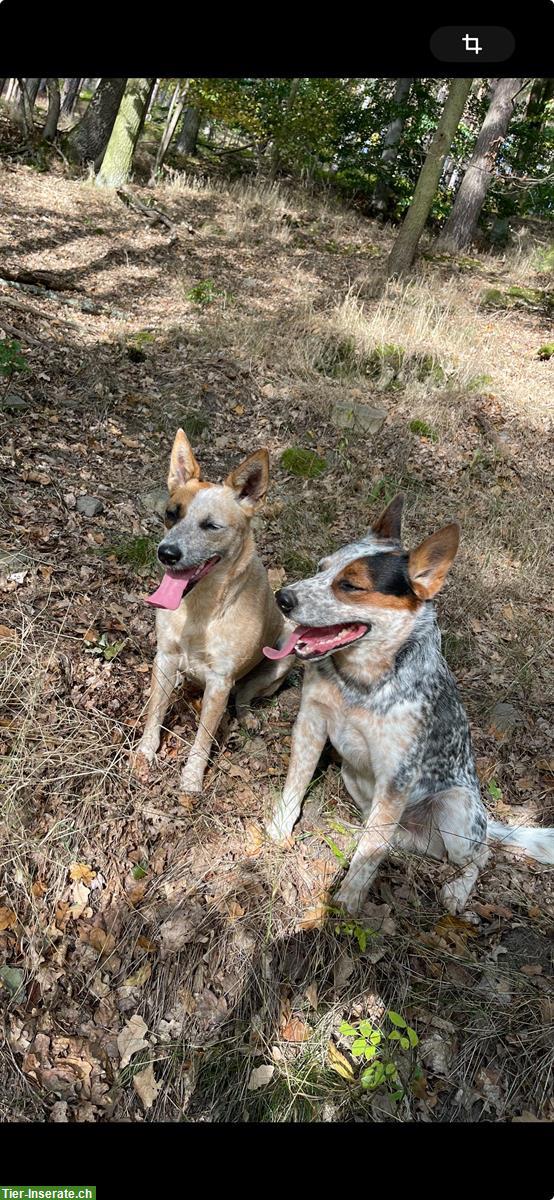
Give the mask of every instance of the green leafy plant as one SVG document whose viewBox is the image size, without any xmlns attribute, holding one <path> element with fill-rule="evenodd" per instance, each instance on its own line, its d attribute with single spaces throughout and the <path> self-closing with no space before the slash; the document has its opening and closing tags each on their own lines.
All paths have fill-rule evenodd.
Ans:
<svg viewBox="0 0 554 1200">
<path fill-rule="evenodd" d="M 421 419 L 416 418 L 409 422 L 409 430 L 419 436 L 426 437 L 433 442 L 438 441 L 438 436 L 435 430 L 425 421 Z"/>
<path fill-rule="evenodd" d="M 339 1028 L 340 1035 L 353 1040 L 349 1050 L 354 1059 L 360 1059 L 362 1064 L 369 1063 L 359 1074 L 359 1084 L 366 1090 L 375 1091 L 382 1083 L 393 1084 L 399 1080 L 398 1068 L 393 1059 L 387 1056 L 387 1043 L 396 1043 L 404 1051 L 414 1050 L 419 1041 L 417 1033 L 409 1026 L 402 1016 L 392 1010 L 388 1010 L 386 1016 L 394 1028 L 387 1033 L 376 1027 L 368 1020 L 362 1020 L 353 1024 L 342 1022 Z M 405 1090 L 401 1087 L 394 1091 L 389 1090 L 391 1097 L 395 1099 L 401 1098 Z"/>
<path fill-rule="evenodd" d="M 102 657 L 105 661 L 110 661 L 118 655 L 124 647 L 128 639 L 111 643 L 109 642 L 107 633 L 103 633 L 96 644 L 86 649 L 85 653 L 94 655 L 98 657 Z"/>
<path fill-rule="evenodd" d="M 364 952 L 367 946 L 369 938 L 377 936 L 375 931 L 369 928 L 362 926 L 353 919 L 349 920 L 344 920 L 344 914 L 342 909 L 330 907 L 329 911 L 330 915 L 340 916 L 334 928 L 335 933 L 355 938 L 362 953 Z"/>
<path fill-rule="evenodd" d="M 7 381 L 8 386 L 14 374 L 30 370 L 29 365 L 22 352 L 20 344 L 17 340 L 9 340 L 5 339 L 0 341 L 0 376 L 4 377 Z"/>
<path fill-rule="evenodd" d="M 213 279 L 207 279 L 197 283 L 186 293 L 186 298 L 192 302 L 201 306 L 207 306 L 215 300 L 219 298 L 229 298 L 228 293 L 217 289 Z"/>
<path fill-rule="evenodd" d="M 502 799 L 502 790 L 496 782 L 495 780 L 491 780 L 488 784 L 488 792 L 492 799 L 496 801 Z"/>
</svg>

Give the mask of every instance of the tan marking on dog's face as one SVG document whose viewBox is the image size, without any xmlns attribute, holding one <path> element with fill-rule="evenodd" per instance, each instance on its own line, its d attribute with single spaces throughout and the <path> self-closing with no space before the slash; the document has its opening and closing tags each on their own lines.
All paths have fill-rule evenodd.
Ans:
<svg viewBox="0 0 554 1200">
<path fill-rule="evenodd" d="M 336 599 L 349 605 L 355 604 L 366 607 L 375 607 L 383 609 L 414 611 L 418 608 L 420 602 L 417 596 L 411 592 L 403 595 L 396 595 L 392 593 L 378 590 L 379 579 L 374 576 L 371 567 L 371 559 L 361 558 L 352 562 L 339 572 L 332 585 L 332 590 Z M 394 551 L 389 558 L 395 558 Z"/>
<path fill-rule="evenodd" d="M 208 482 L 192 479 L 187 484 L 176 486 L 171 492 L 166 507 L 164 522 L 167 528 L 170 528 L 185 516 L 191 502 L 200 490 L 216 486 Z"/>
</svg>

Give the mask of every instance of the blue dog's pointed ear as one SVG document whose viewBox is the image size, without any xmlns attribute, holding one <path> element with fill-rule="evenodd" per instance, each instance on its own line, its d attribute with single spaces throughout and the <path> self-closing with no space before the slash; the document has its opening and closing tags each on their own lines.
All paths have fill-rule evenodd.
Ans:
<svg viewBox="0 0 554 1200">
<path fill-rule="evenodd" d="M 404 494 L 398 493 L 383 512 L 380 517 L 372 526 L 370 533 L 378 538 L 387 539 L 400 540 L 401 536 L 401 529 L 402 513 L 404 502 Z"/>
</svg>

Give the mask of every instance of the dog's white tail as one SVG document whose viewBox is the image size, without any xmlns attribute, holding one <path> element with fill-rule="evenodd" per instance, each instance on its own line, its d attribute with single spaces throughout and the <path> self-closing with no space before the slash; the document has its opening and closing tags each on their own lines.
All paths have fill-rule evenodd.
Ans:
<svg viewBox="0 0 554 1200">
<path fill-rule="evenodd" d="M 488 818 L 487 840 L 500 843 L 501 847 L 507 849 L 514 847 L 522 850 L 535 860 L 545 864 L 554 865 L 554 828 L 512 827 Z"/>
</svg>

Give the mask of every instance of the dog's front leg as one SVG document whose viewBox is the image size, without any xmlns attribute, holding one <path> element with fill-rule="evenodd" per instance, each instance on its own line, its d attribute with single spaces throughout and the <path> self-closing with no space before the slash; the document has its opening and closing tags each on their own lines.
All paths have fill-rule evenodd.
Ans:
<svg viewBox="0 0 554 1200">
<path fill-rule="evenodd" d="M 335 900 L 354 915 L 360 910 L 368 890 L 374 878 L 380 863 L 393 845 L 398 825 L 404 811 L 406 803 L 405 796 L 387 785 L 376 786 L 371 812 L 341 887 L 335 895 Z"/>
<path fill-rule="evenodd" d="M 303 799 L 310 782 L 327 739 L 327 723 L 314 704 L 303 702 L 294 727 L 292 737 L 291 756 L 284 790 L 266 827 L 267 834 L 275 841 L 287 841 L 300 814 Z"/>
<path fill-rule="evenodd" d="M 206 681 L 201 710 L 198 732 L 184 768 L 181 774 L 181 786 L 186 793 L 199 794 L 202 790 L 204 776 L 213 740 L 227 704 L 233 680 L 215 676 L 209 676 Z"/>
<path fill-rule="evenodd" d="M 155 658 L 152 675 L 150 695 L 146 712 L 146 722 L 144 732 L 133 757 L 133 769 L 138 776 L 147 775 L 148 765 L 153 762 L 160 743 L 161 727 L 170 702 L 171 696 L 177 680 L 179 657 L 158 651 Z"/>
</svg>

